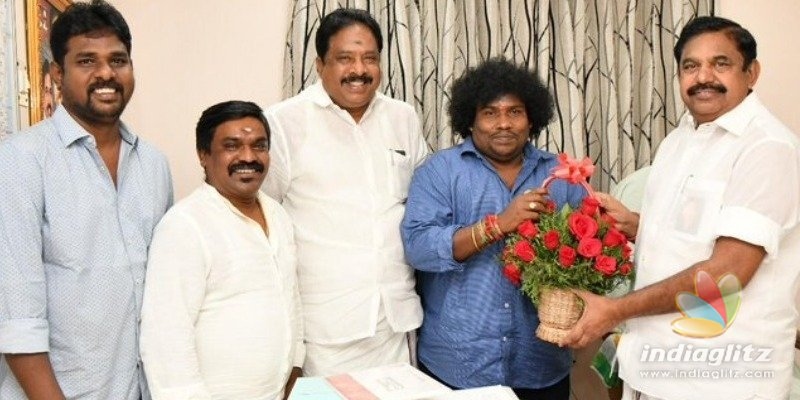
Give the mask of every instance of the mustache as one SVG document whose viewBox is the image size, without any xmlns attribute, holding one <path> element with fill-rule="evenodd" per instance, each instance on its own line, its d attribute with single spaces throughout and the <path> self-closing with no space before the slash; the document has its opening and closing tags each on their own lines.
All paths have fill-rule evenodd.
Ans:
<svg viewBox="0 0 800 400">
<path fill-rule="evenodd" d="M 360 81 L 364 83 L 365 84 L 370 84 L 373 82 L 373 78 L 369 75 L 367 74 L 364 74 L 360 75 L 350 75 L 343 79 L 342 79 L 341 83 L 344 84 Z"/>
<path fill-rule="evenodd" d="M 242 162 L 234 164 L 228 167 L 229 176 L 233 175 L 236 171 L 251 169 L 261 174 L 264 170 L 264 166 L 262 163 L 255 161 L 251 162 Z"/>
<path fill-rule="evenodd" d="M 99 81 L 92 84 L 88 86 L 88 92 L 91 93 L 95 90 L 99 88 L 111 88 L 115 90 L 120 93 L 124 92 L 121 84 L 112 79 L 107 81 Z"/>
<path fill-rule="evenodd" d="M 703 84 L 698 84 L 691 87 L 687 90 L 688 95 L 693 95 L 702 90 L 713 90 L 719 93 L 727 93 L 727 88 L 721 85 L 717 84 L 705 83 L 701 83 Z"/>
</svg>

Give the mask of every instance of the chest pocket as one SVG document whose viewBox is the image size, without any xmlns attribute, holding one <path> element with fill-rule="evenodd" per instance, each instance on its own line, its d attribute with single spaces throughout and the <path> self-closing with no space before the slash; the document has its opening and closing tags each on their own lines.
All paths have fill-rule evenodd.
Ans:
<svg viewBox="0 0 800 400">
<path fill-rule="evenodd" d="M 404 150 L 399 150 L 389 149 L 386 155 L 386 159 L 388 174 L 387 184 L 389 193 L 394 197 L 403 201 L 407 198 L 409 186 L 413 171 L 413 168 L 410 157 L 406 154 Z"/>
<path fill-rule="evenodd" d="M 714 228 L 716 224 L 722 204 L 725 186 L 723 181 L 689 176 L 682 186 L 675 203 L 674 208 L 670 214 L 674 219 L 667 224 L 678 234 L 687 240 L 704 242 L 708 241 L 714 233 Z"/>
</svg>

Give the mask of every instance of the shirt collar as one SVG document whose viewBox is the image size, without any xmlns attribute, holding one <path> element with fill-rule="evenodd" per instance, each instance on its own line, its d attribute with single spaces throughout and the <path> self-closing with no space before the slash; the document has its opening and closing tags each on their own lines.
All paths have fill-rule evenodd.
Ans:
<svg viewBox="0 0 800 400">
<path fill-rule="evenodd" d="M 225 207 L 236 215 L 242 218 L 248 218 L 225 197 L 217 191 L 217 189 L 206 182 L 202 182 L 201 190 L 213 200 L 217 202 L 218 206 Z M 265 198 L 267 195 L 260 190 L 257 193 L 258 200 L 262 208 L 262 212 L 266 215 L 267 202 Z"/>
<path fill-rule="evenodd" d="M 707 123 L 721 128 L 725 131 L 729 132 L 737 136 L 743 135 L 746 131 L 747 126 L 756 115 L 758 110 L 763 107 L 757 95 L 753 92 L 746 96 L 742 102 L 732 109 L 715 120 Z M 688 111 L 680 124 L 695 131 L 695 120 Z"/>
<path fill-rule="evenodd" d="M 51 118 L 56 126 L 56 130 L 65 148 L 77 141 L 84 138 L 91 137 L 91 134 L 84 129 L 69 113 L 61 104 L 56 109 Z M 136 147 L 138 141 L 138 137 L 130 132 L 125 124 L 120 121 L 120 134 L 122 139 L 132 147 Z"/>
</svg>

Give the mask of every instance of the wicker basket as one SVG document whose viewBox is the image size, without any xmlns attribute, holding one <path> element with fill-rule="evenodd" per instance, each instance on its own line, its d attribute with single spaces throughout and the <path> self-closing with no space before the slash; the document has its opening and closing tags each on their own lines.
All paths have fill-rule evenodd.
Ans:
<svg viewBox="0 0 800 400">
<path fill-rule="evenodd" d="M 559 343 L 577 322 L 581 316 L 583 311 L 583 301 L 569 290 L 545 288 L 542 292 L 538 308 L 538 314 L 540 323 L 536 331 L 536 336 L 543 340 L 553 343 Z"/>
</svg>

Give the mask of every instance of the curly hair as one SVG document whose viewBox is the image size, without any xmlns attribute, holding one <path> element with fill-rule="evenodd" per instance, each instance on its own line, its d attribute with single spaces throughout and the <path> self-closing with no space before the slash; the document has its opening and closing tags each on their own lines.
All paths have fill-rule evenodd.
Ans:
<svg viewBox="0 0 800 400">
<path fill-rule="evenodd" d="M 478 109 L 506 95 L 513 95 L 519 98 L 525 105 L 526 112 L 529 122 L 532 126 L 528 136 L 535 139 L 541 130 L 545 128 L 553 117 L 553 98 L 549 91 L 535 73 L 522 66 L 518 66 L 502 57 L 490 59 L 475 67 L 470 69 L 454 82 L 451 88 L 451 95 L 448 112 L 452 129 L 464 138 L 471 136 L 470 128 L 474 123 Z"/>
</svg>

